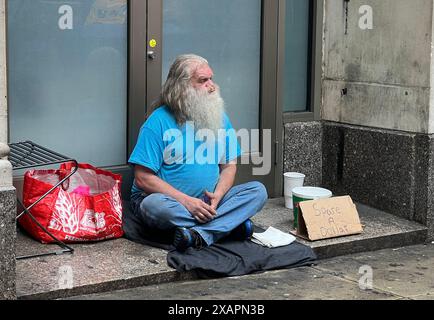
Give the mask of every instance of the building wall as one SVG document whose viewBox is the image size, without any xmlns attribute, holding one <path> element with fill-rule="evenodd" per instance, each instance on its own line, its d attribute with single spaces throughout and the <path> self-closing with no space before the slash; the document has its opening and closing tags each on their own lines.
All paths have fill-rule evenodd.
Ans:
<svg viewBox="0 0 434 320">
<path fill-rule="evenodd" d="M 6 79 L 6 45 L 5 38 L 6 40 L 5 11 L 5 0 L 0 0 L 0 142 L 7 143 L 7 102 Z"/>
<path fill-rule="evenodd" d="M 5 299 L 16 299 L 16 287 L 15 282 L 16 274 L 15 270 L 16 266 L 15 261 L 16 225 L 15 219 L 16 211 L 16 191 L 12 184 L 12 167 L 7 158 L 9 151 L 7 144 L 7 95 L 6 72 L 6 48 L 5 44 L 6 40 L 5 25 L 5 0 L 0 0 L 0 300 Z"/>
<path fill-rule="evenodd" d="M 283 166 L 284 172 L 300 172 L 305 174 L 304 186 L 320 186 L 322 183 L 322 165 L 323 167 L 322 156 L 323 128 L 320 121 L 314 121 L 312 122 L 299 122 L 289 123 L 284 126 L 284 133 L 285 137 L 284 146 L 284 161 Z"/>
<path fill-rule="evenodd" d="M 433 0 L 408 1 L 404 0 L 352 0 L 348 2 L 341 0 L 325 0 L 324 52 L 323 69 L 323 103 L 322 116 L 324 120 L 389 129 L 423 133 L 434 133 L 434 126 L 429 122 L 430 114 L 431 56 Z M 372 8 L 373 18 L 373 29 L 362 30 L 359 26 L 359 19 L 366 14 L 358 12 L 362 5 L 368 5 Z M 342 91 L 346 88 L 346 94 Z"/>
<path fill-rule="evenodd" d="M 433 0 L 408 1 L 404 0 L 325 0 L 324 13 L 322 98 L 323 140 L 322 146 L 323 164 L 322 185 L 330 189 L 336 194 L 349 194 L 357 201 L 402 217 L 419 222 L 429 227 L 429 239 L 434 239 L 434 208 L 431 200 L 434 196 L 434 156 L 432 150 L 434 126 L 431 120 L 434 115 L 434 96 L 431 89 L 431 84 L 434 77 L 434 66 L 432 57 L 433 18 Z M 358 10 L 363 4 L 372 7 L 373 29 L 361 30 L 359 20 L 365 13 Z"/>
</svg>

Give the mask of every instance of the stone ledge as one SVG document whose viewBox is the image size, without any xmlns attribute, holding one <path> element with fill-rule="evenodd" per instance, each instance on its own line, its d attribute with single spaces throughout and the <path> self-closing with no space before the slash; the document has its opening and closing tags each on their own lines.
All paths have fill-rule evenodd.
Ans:
<svg viewBox="0 0 434 320">
<path fill-rule="evenodd" d="M 134 243 L 124 239 L 87 244 L 73 245 L 76 252 L 72 255 L 66 255 L 44 257 L 17 261 L 17 294 L 20 299 L 53 299 L 141 286 L 197 278 L 194 273 L 180 274 L 168 266 L 166 260 L 166 251 Z M 366 225 L 364 234 L 312 242 L 298 240 L 312 247 L 321 259 L 340 255 L 420 243 L 425 241 L 427 228 L 416 223 L 358 204 L 358 208 L 362 222 Z M 254 219 L 256 224 L 264 228 L 273 226 L 287 233 L 292 227 L 291 211 L 283 206 L 283 198 L 269 200 L 264 208 Z M 26 254 L 57 249 L 56 245 L 42 245 L 22 234 L 18 234 L 17 255 Z M 59 289 L 59 270 L 60 266 L 72 266 L 75 286 L 71 289 Z"/>
<path fill-rule="evenodd" d="M 108 291 L 120 288 L 129 288 L 143 285 L 190 279 L 194 278 L 193 274 L 180 274 L 168 266 L 166 260 L 166 251 L 138 244 L 122 238 L 108 241 L 85 244 L 73 244 L 72 246 L 75 250 L 74 254 L 65 254 L 57 256 L 48 256 L 17 261 L 17 294 L 20 299 L 54 299 L 77 295 Z M 47 245 L 40 244 L 19 231 L 17 243 L 17 256 L 31 254 L 49 252 L 57 250 L 58 246 L 53 244 Z M 60 287 L 61 276 L 60 267 L 71 267 L 73 288 L 64 288 Z"/>
<path fill-rule="evenodd" d="M 357 208 L 361 222 L 364 226 L 364 231 L 362 234 L 315 241 L 311 242 L 303 239 L 298 239 L 298 241 L 312 247 L 320 259 L 367 251 L 372 251 L 381 249 L 422 243 L 426 241 L 427 233 L 427 227 L 422 225 L 370 207 L 359 203 L 355 203 Z M 284 208 L 284 201 L 282 197 L 277 199 L 270 199 L 262 212 L 255 218 L 255 222 L 263 227 L 271 225 L 285 232 L 291 232 L 293 223 L 292 210 Z"/>
</svg>

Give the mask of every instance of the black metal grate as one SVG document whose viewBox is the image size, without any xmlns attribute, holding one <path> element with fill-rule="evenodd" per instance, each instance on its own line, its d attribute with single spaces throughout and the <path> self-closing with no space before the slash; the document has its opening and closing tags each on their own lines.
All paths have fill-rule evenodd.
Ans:
<svg viewBox="0 0 434 320">
<path fill-rule="evenodd" d="M 44 166 L 48 165 L 57 164 L 75 160 L 70 158 L 43 147 L 31 141 L 22 142 L 14 143 L 9 144 L 10 149 L 9 160 L 12 165 L 14 170 L 23 169 L 40 166 Z"/>
</svg>

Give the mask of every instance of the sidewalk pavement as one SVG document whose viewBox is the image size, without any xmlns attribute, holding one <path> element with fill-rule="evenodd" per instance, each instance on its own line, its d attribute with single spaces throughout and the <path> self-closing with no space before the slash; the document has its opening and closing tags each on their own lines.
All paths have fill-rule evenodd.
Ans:
<svg viewBox="0 0 434 320">
<path fill-rule="evenodd" d="M 106 299 L 123 300 L 127 299 L 150 300 L 233 300 L 237 299 L 264 300 L 390 300 L 414 299 L 419 300 L 434 300 L 434 244 L 426 244 L 390 249 L 385 249 L 373 252 L 360 253 L 317 261 L 317 266 L 285 270 L 280 270 L 247 276 L 208 280 L 199 280 L 180 282 L 174 282 L 137 288 L 90 295 L 77 296 L 69 299 L 81 300 Z M 369 288 L 372 283 L 372 289 Z"/>
</svg>

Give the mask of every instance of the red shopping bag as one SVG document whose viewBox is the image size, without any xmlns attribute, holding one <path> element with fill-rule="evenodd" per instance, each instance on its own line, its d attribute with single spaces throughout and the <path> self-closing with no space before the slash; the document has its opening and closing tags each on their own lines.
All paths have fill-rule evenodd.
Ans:
<svg viewBox="0 0 434 320">
<path fill-rule="evenodd" d="M 123 233 L 122 224 L 122 203 L 120 194 L 121 176 L 108 171 L 96 168 L 88 164 L 79 164 L 78 169 L 63 185 L 58 187 L 32 208 L 29 210 L 37 221 L 58 239 L 67 243 L 90 241 L 96 241 L 121 237 Z M 72 170 L 74 162 L 62 163 L 59 170 L 30 170 L 25 173 L 23 191 L 23 204 L 27 208 L 34 203 Z M 55 241 L 39 227 L 28 215 L 24 214 L 19 220 L 20 225 L 32 236 L 43 243 L 50 243 Z"/>
</svg>

